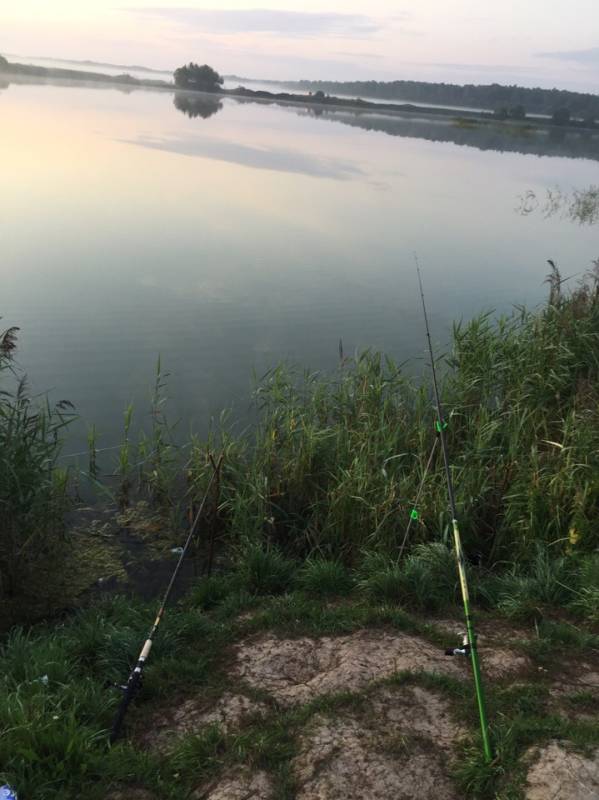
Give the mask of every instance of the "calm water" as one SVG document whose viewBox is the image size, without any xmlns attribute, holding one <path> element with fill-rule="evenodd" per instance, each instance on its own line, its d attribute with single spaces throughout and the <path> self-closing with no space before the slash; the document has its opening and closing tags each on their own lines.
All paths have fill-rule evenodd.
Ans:
<svg viewBox="0 0 599 800">
<path fill-rule="evenodd" d="M 104 447 L 118 440 L 123 408 L 131 399 L 145 413 L 157 355 L 168 370 L 172 415 L 200 430 L 226 405 L 243 417 L 248 406 L 252 369 L 260 373 L 283 358 L 317 369 L 334 367 L 341 337 L 346 353 L 365 347 L 382 348 L 398 358 L 419 358 L 425 346 L 413 265 L 414 250 L 422 263 L 435 336 L 442 341 L 452 319 L 490 308 L 505 312 L 514 303 L 537 304 L 545 295 L 546 258 L 553 258 L 567 274 L 585 269 L 599 254 L 598 229 L 579 227 L 564 219 L 517 215 L 518 196 L 530 188 L 540 193 L 556 184 L 566 190 L 599 182 L 599 161 L 569 155 L 599 157 L 598 140 L 508 136 L 460 129 L 444 122 L 341 113 L 316 116 L 305 109 L 224 100 L 218 105 L 190 106 L 187 98 L 177 101 L 193 118 L 175 108 L 171 94 L 13 84 L 1 90 L 0 309 L 4 324 L 21 326 L 19 359 L 37 390 L 52 389 L 52 397 L 72 399 L 86 422 L 96 422 Z"/>
</svg>

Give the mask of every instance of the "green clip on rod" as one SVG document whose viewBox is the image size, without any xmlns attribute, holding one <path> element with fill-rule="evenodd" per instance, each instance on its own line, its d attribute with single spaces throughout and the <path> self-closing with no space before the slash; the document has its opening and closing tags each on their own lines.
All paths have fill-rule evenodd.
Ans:
<svg viewBox="0 0 599 800">
<path fill-rule="evenodd" d="M 110 735 L 110 743 L 115 742 L 119 735 L 128 707 L 141 687 L 142 675 L 144 667 L 152 646 L 154 637 L 164 614 L 166 606 L 190 544 L 197 529 L 210 489 L 219 470 L 223 459 L 222 454 L 216 464 L 209 482 L 179 558 L 170 580 L 154 622 L 145 641 L 135 666 L 131 672 L 126 684 L 118 687 L 124 692 L 113 722 Z"/>
<path fill-rule="evenodd" d="M 433 384 L 437 414 L 436 429 L 440 440 L 446 477 L 449 502 L 452 519 L 454 546 L 458 569 L 465 616 L 467 636 L 463 648 L 459 652 L 470 655 L 474 680 L 481 730 L 485 760 L 489 762 L 493 758 L 488 725 L 476 637 L 470 612 L 470 604 L 465 561 L 459 528 L 454 490 L 449 461 L 445 430 L 447 426 L 443 414 L 438 385 L 434 357 L 419 265 L 416 259 L 416 265 L 431 364 Z"/>
</svg>

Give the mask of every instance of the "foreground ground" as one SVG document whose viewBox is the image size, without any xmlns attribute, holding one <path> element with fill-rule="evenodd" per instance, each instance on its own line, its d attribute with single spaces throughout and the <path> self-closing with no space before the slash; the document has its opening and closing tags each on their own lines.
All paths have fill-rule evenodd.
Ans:
<svg viewBox="0 0 599 800">
<path fill-rule="evenodd" d="M 460 644 L 463 627 L 456 607 L 432 618 L 409 614 L 396 604 L 368 601 L 355 586 L 342 592 L 308 593 L 299 589 L 273 596 L 241 590 L 223 576 L 202 581 L 168 613 L 147 668 L 145 684 L 129 714 L 123 739 L 110 748 L 106 735 L 119 695 L 105 686 L 106 680 L 123 680 L 147 628 L 154 606 L 118 599 L 104 600 L 62 622 L 23 633 L 15 628 L 0 657 L 7 691 L 1 707 L 0 777 L 18 789 L 21 800 L 88 798 L 92 800 L 250 800 L 410 798 L 444 800 L 461 797 L 543 800 L 588 800 L 599 797 L 599 636 L 563 615 L 515 621 L 479 613 L 480 650 L 496 753 L 492 765 L 483 763 L 469 667 L 464 658 L 444 656 L 445 647 Z"/>
<path fill-rule="evenodd" d="M 426 624 L 386 609 L 370 610 L 383 626 L 368 626 L 336 635 L 299 634 L 319 625 L 317 608 L 311 606 L 312 621 L 297 599 L 286 598 L 237 615 L 237 636 L 222 654 L 221 667 L 203 689 L 180 690 L 148 707 L 139 705 L 131 717 L 128 735 L 132 746 L 165 761 L 173 760 L 191 780 L 189 797 L 216 800 L 231 798 L 265 800 L 287 797 L 329 800 L 345 798 L 435 798 L 439 800 L 484 794 L 500 797 L 587 799 L 599 797 L 599 751 L 589 744 L 598 737 L 592 730 L 599 720 L 599 654 L 592 648 L 587 652 L 570 652 L 542 639 L 533 626 L 514 627 L 490 618 L 481 622 L 481 650 L 498 747 L 498 759 L 486 769 L 477 753 L 478 735 L 467 661 L 444 656 L 442 644 L 458 641 L 462 626 L 457 618 L 442 618 Z M 354 627 L 347 623 L 360 612 L 350 602 L 324 603 L 321 617 L 322 627 Z M 106 800 L 122 797 L 157 798 L 170 795 L 138 784 L 109 791 Z M 198 765 L 196 786 L 193 779 L 195 760 Z"/>
</svg>

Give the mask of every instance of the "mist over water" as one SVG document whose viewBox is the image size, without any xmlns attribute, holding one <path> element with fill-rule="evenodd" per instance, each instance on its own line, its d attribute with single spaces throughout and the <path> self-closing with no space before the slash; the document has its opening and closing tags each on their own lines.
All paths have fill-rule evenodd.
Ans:
<svg viewBox="0 0 599 800">
<path fill-rule="evenodd" d="M 419 253 L 435 338 L 445 342 L 452 320 L 492 308 L 505 313 L 515 303 L 537 304 L 545 297 L 546 258 L 551 258 L 568 274 L 586 269 L 599 254 L 598 230 L 564 218 L 517 214 L 520 196 L 531 189 L 540 196 L 557 185 L 568 191 L 599 183 L 599 162 L 593 157 L 596 141 L 548 141 L 537 135 L 506 141 L 491 131 L 469 131 L 436 121 L 331 112 L 318 116 L 305 109 L 210 98 L 191 101 L 168 93 L 10 84 L 1 94 L 0 160 L 4 177 L 0 221 L 1 324 L 21 326 L 19 359 L 37 390 L 51 389 L 53 397 L 73 400 L 85 422 L 97 424 L 102 447 L 119 440 L 123 408 L 132 399 L 140 423 L 146 413 L 157 355 L 169 377 L 172 417 L 181 419 L 181 430 L 206 430 L 211 416 L 232 405 L 234 417 L 246 418 L 253 370 L 260 374 L 283 358 L 313 369 L 334 369 L 341 337 L 346 354 L 367 347 L 380 348 L 399 359 L 420 359 L 425 348 L 412 253 Z M 69 450 L 81 447 L 81 435 L 73 435 Z"/>
<path fill-rule="evenodd" d="M 137 78 L 144 79 L 153 78 L 163 80 L 172 81 L 173 73 L 169 70 L 162 70 L 150 68 L 140 65 L 127 64 L 118 65 L 90 60 L 65 60 L 36 56 L 26 56 L 15 54 L 5 54 L 7 58 L 14 62 L 49 68 L 54 68 L 85 71 L 98 72 L 112 76 L 121 75 L 125 73 Z"/>
</svg>

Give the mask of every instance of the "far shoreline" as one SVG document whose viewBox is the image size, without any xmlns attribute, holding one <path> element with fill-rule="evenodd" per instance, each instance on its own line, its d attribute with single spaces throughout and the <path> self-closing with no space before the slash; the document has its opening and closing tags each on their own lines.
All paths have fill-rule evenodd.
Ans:
<svg viewBox="0 0 599 800">
<path fill-rule="evenodd" d="M 49 84 L 75 88 L 80 86 L 88 88 L 115 88 L 127 93 L 137 89 L 160 91 L 195 97 L 200 96 L 215 99 L 230 98 L 262 103 L 309 107 L 316 110 L 343 110 L 378 114 L 391 117 L 411 116 L 440 117 L 464 124 L 478 124 L 517 127 L 524 129 L 549 129 L 574 130 L 588 133 L 599 130 L 597 125 L 591 126 L 580 120 L 571 120 L 566 124 L 557 124 L 549 118 L 533 116 L 521 118 L 501 118 L 491 111 L 459 110 L 441 106 L 416 105 L 412 103 L 382 103 L 353 98 L 347 98 L 329 95 L 299 94 L 288 92 L 271 92 L 264 90 L 253 90 L 242 86 L 210 92 L 178 87 L 172 82 L 148 79 L 139 79 L 127 74 L 112 76 L 102 73 L 54 68 L 47 68 L 8 62 L 3 70 L 0 64 L 0 89 L 3 78 L 9 82 L 25 84 Z"/>
</svg>

